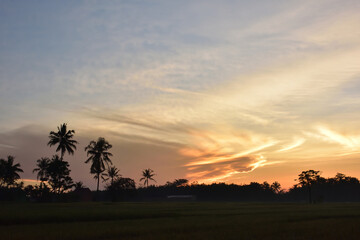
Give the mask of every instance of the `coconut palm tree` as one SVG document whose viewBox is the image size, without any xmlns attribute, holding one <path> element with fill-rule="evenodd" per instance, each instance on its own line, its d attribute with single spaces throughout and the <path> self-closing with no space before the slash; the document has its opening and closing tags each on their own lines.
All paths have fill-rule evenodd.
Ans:
<svg viewBox="0 0 360 240">
<path fill-rule="evenodd" d="M 105 162 L 109 168 L 109 164 L 112 164 L 110 158 L 112 155 L 108 150 L 113 146 L 103 138 L 101 137 L 96 141 L 91 141 L 89 144 L 85 149 L 87 153 L 88 159 L 84 162 L 87 163 L 91 162 L 91 166 L 90 171 L 91 174 L 95 174 L 95 176 L 97 180 L 97 191 L 98 193 L 99 189 L 100 174 L 104 172 L 105 170 Z"/>
<path fill-rule="evenodd" d="M 146 185 L 148 187 L 149 180 L 155 181 L 156 182 L 154 178 L 153 180 L 153 176 L 155 176 L 155 174 L 153 170 L 149 168 L 148 169 L 144 169 L 142 172 L 142 176 L 143 176 L 140 180 L 140 181 L 144 181 L 144 185 Z"/>
<path fill-rule="evenodd" d="M 37 179 L 41 181 L 40 186 L 42 186 L 44 181 L 47 181 L 49 176 L 48 175 L 48 168 L 50 161 L 50 159 L 46 157 L 43 157 L 37 160 L 37 169 L 36 167 L 33 171 L 33 173 L 37 172 Z"/>
<path fill-rule="evenodd" d="M 49 135 L 50 140 L 49 140 L 48 144 L 50 147 L 57 144 L 58 146 L 56 150 L 56 152 L 60 151 L 61 154 L 60 159 L 63 160 L 63 157 L 66 151 L 67 152 L 73 155 L 76 148 L 77 141 L 72 139 L 74 135 L 75 131 L 73 130 L 67 130 L 67 125 L 68 124 L 64 123 L 58 127 L 58 131 L 57 132 L 51 131 Z"/>
<path fill-rule="evenodd" d="M 272 183 L 270 187 L 274 193 L 279 193 L 281 190 L 281 186 L 279 182 L 276 181 Z"/>
<path fill-rule="evenodd" d="M 74 187 L 75 187 L 75 191 L 78 191 L 84 188 L 85 188 L 85 186 L 82 181 L 78 181 L 80 182 L 75 182 Z"/>
<path fill-rule="evenodd" d="M 121 176 L 119 173 L 119 168 L 118 170 L 115 166 L 111 166 L 113 167 L 108 168 L 106 173 L 103 174 L 103 177 L 104 181 L 108 181 L 109 179 L 111 180 L 110 184 L 112 185 L 114 183 L 114 179 L 115 180 Z"/>
<path fill-rule="evenodd" d="M 11 185 L 15 184 L 15 181 L 19 179 L 20 179 L 20 175 L 18 173 L 24 171 L 19 167 L 21 167 L 19 163 L 14 164 L 14 157 L 12 156 L 8 156 L 7 159 L 8 160 L 0 159 L 0 186 L 5 185 L 8 187 Z"/>
</svg>

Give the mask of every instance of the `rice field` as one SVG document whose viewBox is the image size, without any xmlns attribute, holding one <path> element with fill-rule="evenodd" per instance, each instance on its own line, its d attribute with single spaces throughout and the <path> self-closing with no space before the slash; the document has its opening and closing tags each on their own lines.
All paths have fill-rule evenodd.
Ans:
<svg viewBox="0 0 360 240">
<path fill-rule="evenodd" d="M 25 239 L 47 240 L 56 239 L 145 239 L 149 240 L 169 239 L 173 240 L 182 239 L 309 239 L 360 239 L 360 203 L 330 203 L 315 205 L 296 203 L 265 203 L 201 202 L 173 203 L 175 202 L 129 203 L 96 202 L 92 203 L 0 203 L 0 239 L 4 240 Z"/>
</svg>

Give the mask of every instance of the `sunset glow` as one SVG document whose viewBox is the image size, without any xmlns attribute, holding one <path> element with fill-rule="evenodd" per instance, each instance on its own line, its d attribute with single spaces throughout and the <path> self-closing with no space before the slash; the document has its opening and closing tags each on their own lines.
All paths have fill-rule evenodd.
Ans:
<svg viewBox="0 0 360 240">
<path fill-rule="evenodd" d="M 73 179 L 93 188 L 95 183 L 89 174 L 84 147 L 92 140 L 103 136 L 112 144 L 113 162 L 124 176 L 139 180 L 143 168 L 155 169 L 158 185 L 179 178 L 205 183 L 220 182 L 243 184 L 253 181 L 279 181 L 284 188 L 294 185 L 294 179 L 301 171 L 310 169 L 321 170 L 325 178 L 340 172 L 360 178 L 360 1 L 321 1 L 160 1 L 78 2 L 72 5 L 53 2 L 39 5 L 24 1 L 21 6 L 11 1 L 1 1 L 0 6 L 0 62 L 0 158 L 13 154 L 25 171 L 21 175 L 27 182 L 37 179 L 32 171 L 38 158 L 55 154 L 55 149 L 47 147 L 48 133 L 64 122 L 76 132 L 75 139 L 80 143 L 74 156 L 64 156 L 70 164 Z"/>
</svg>

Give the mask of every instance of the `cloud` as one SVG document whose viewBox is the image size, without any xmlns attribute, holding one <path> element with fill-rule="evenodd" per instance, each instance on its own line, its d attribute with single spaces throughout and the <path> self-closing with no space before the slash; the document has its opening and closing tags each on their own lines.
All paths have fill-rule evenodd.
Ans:
<svg viewBox="0 0 360 240">
<path fill-rule="evenodd" d="M 283 152 L 291 150 L 300 146 L 306 141 L 304 138 L 294 138 L 293 142 L 287 145 L 283 146 L 284 147 L 280 149 L 276 152 Z"/>
<path fill-rule="evenodd" d="M 235 129 L 230 126 L 223 126 L 221 132 L 206 130 L 209 126 L 201 127 L 195 124 L 189 125 L 179 122 L 173 122 L 165 119 L 150 115 L 142 115 L 141 120 L 137 120 L 136 115 L 131 111 L 129 115 L 121 114 L 116 114 L 114 110 L 109 109 L 105 111 L 103 110 L 85 109 L 80 115 L 97 121 L 102 120 L 96 124 L 101 126 L 101 131 L 104 131 L 124 141 L 133 142 L 137 144 L 147 144 L 173 148 L 181 157 L 179 163 L 184 169 L 188 169 L 194 176 L 199 172 L 204 172 L 200 166 L 207 165 L 207 166 L 219 164 L 219 166 L 226 168 L 232 168 L 235 166 L 240 166 L 236 161 L 269 148 L 277 144 L 278 141 L 270 137 L 255 133 L 248 130 Z M 252 162 L 244 166 L 243 173 L 250 172 L 258 167 L 267 165 L 266 161 L 260 161 L 255 164 Z M 216 168 L 211 168 L 206 170 L 206 174 L 214 176 L 223 171 Z M 100 131 L 95 129 L 92 131 Z"/>
<path fill-rule="evenodd" d="M 16 148 L 14 146 L 5 144 L 0 144 L 0 148 Z"/>
<path fill-rule="evenodd" d="M 255 170 L 256 168 L 265 166 L 267 165 L 281 163 L 279 162 L 268 162 L 263 156 L 259 155 L 251 155 L 247 156 L 235 158 L 225 162 L 218 162 L 211 164 L 197 166 L 196 168 L 192 168 L 187 175 L 188 178 L 201 182 L 209 183 L 228 180 L 235 176 L 234 175 L 249 173 Z"/>
<path fill-rule="evenodd" d="M 138 135 L 122 134 L 118 132 L 108 132 L 112 135 L 120 138 L 125 141 L 127 141 L 139 143 L 143 143 L 147 144 L 163 146 L 167 147 L 178 148 L 183 147 L 183 145 L 179 143 L 168 141 L 160 140 L 153 138 L 146 137 Z"/>
<path fill-rule="evenodd" d="M 360 148 L 360 135 L 356 136 L 357 135 L 349 135 L 340 133 L 330 129 L 324 126 L 319 126 L 317 128 L 319 135 L 317 135 L 319 138 L 325 141 L 333 143 L 337 143 L 349 149 L 355 150 Z"/>
<path fill-rule="evenodd" d="M 269 147 L 273 146 L 277 142 L 270 142 L 270 143 L 259 146 L 253 148 L 240 153 L 231 154 L 227 154 L 213 155 L 202 156 L 195 161 L 187 164 L 184 166 L 194 166 L 211 164 L 231 161 L 232 160 L 237 159 L 244 156 L 257 152 Z"/>
</svg>

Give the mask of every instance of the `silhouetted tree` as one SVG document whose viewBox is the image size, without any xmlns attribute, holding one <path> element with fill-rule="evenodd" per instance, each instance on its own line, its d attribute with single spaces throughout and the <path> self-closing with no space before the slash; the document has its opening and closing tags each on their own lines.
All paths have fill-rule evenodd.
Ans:
<svg viewBox="0 0 360 240">
<path fill-rule="evenodd" d="M 129 190 L 134 190 L 136 187 L 134 179 L 128 178 L 118 177 L 120 178 L 115 179 L 112 184 L 107 185 L 106 188 L 108 191 L 112 191 Z"/>
<path fill-rule="evenodd" d="M 335 177 L 334 176 L 334 180 L 337 180 L 335 181 L 340 182 L 345 181 L 346 177 L 346 175 L 341 173 L 337 173 Z"/>
<path fill-rule="evenodd" d="M 90 172 L 91 174 L 95 174 L 97 181 L 97 191 L 98 193 L 99 189 L 100 174 L 104 172 L 105 170 L 105 162 L 109 168 L 109 163 L 112 164 L 112 163 L 109 157 L 113 155 L 107 151 L 113 146 L 103 138 L 101 136 L 97 141 L 91 141 L 87 147 L 85 149 L 89 158 L 84 162 L 87 163 L 91 162 Z"/>
<path fill-rule="evenodd" d="M 24 189 L 26 196 L 28 199 L 42 202 L 46 202 L 51 201 L 51 194 L 50 190 L 48 186 L 44 184 L 44 185 L 40 187 L 36 185 L 35 186 L 29 185 L 24 188 Z"/>
<path fill-rule="evenodd" d="M 57 132 L 51 131 L 49 135 L 50 140 L 49 140 L 48 144 L 50 147 L 54 145 L 58 145 L 56 152 L 60 151 L 61 155 L 60 160 L 63 160 L 63 155 L 64 157 L 65 152 L 68 152 L 70 154 L 74 154 L 74 149 L 77 149 L 75 144 L 79 143 L 77 141 L 72 139 L 74 135 L 75 131 L 73 130 L 67 130 L 67 125 L 68 124 L 64 123 L 58 127 L 58 131 Z"/>
<path fill-rule="evenodd" d="M 104 181 L 108 181 L 109 179 L 111 180 L 110 184 L 113 184 L 114 180 L 115 180 L 121 176 L 119 173 L 119 171 L 115 166 L 111 166 L 113 167 L 108 168 L 106 172 L 107 173 L 102 174 L 103 176 Z"/>
<path fill-rule="evenodd" d="M 36 167 L 33 171 L 33 173 L 37 172 L 37 179 L 41 181 L 40 186 L 41 187 L 42 187 L 44 183 L 43 182 L 48 180 L 48 171 L 47 171 L 49 166 L 50 160 L 50 159 L 46 157 L 43 157 L 37 160 L 37 169 Z"/>
<path fill-rule="evenodd" d="M 19 167 L 21 167 L 19 163 L 14 164 L 14 157 L 12 156 L 8 156 L 7 159 L 8 160 L 0 159 L 0 186 L 4 186 L 8 187 L 12 185 L 15 185 L 15 181 L 19 179 L 20 179 L 20 177 L 19 172 L 23 172 L 23 170 Z"/>
<path fill-rule="evenodd" d="M 80 182 L 75 182 L 74 187 L 75 187 L 75 191 L 83 189 L 85 187 L 82 181 L 78 181 Z"/>
<path fill-rule="evenodd" d="M 52 159 L 50 161 L 47 168 L 48 180 L 49 185 L 52 187 L 53 192 L 58 194 L 62 193 L 67 190 L 72 188 L 74 184 L 73 183 L 72 179 L 70 176 L 70 171 L 68 162 L 61 160 L 61 159 L 58 155 L 54 155 Z"/>
<path fill-rule="evenodd" d="M 140 180 L 140 181 L 144 181 L 144 185 L 146 185 L 148 187 L 149 180 L 155 181 L 156 183 L 155 179 L 152 178 L 156 175 L 155 174 L 154 171 L 151 169 L 149 168 L 142 171 L 142 176 L 143 176 Z"/>
<path fill-rule="evenodd" d="M 4 186 L 5 184 L 6 168 L 5 170 L 6 162 L 4 159 L 0 159 L 0 187 Z"/>
<path fill-rule="evenodd" d="M 308 189 L 309 193 L 309 203 L 312 203 L 312 190 L 311 192 L 312 185 L 318 181 L 319 181 L 320 177 L 320 171 L 310 170 L 307 171 L 301 171 L 303 172 L 298 175 L 299 176 L 297 180 L 298 180 L 300 185 L 304 187 L 305 185 Z"/>
<path fill-rule="evenodd" d="M 184 186 L 188 184 L 188 180 L 186 179 L 176 179 L 172 182 L 167 182 L 165 186 L 173 187 L 177 187 Z"/>
<path fill-rule="evenodd" d="M 332 179 L 337 183 L 345 184 L 350 183 L 355 184 L 359 184 L 359 180 L 358 179 L 353 177 L 347 176 L 346 175 L 341 173 L 337 173 L 335 177 Z"/>
<path fill-rule="evenodd" d="M 272 189 L 274 193 L 279 193 L 281 191 L 281 187 L 280 183 L 279 183 L 276 181 L 271 184 L 271 189 Z"/>
<path fill-rule="evenodd" d="M 261 184 L 263 189 L 266 190 L 270 190 L 271 189 L 270 184 L 266 181 L 265 181 Z"/>
</svg>

